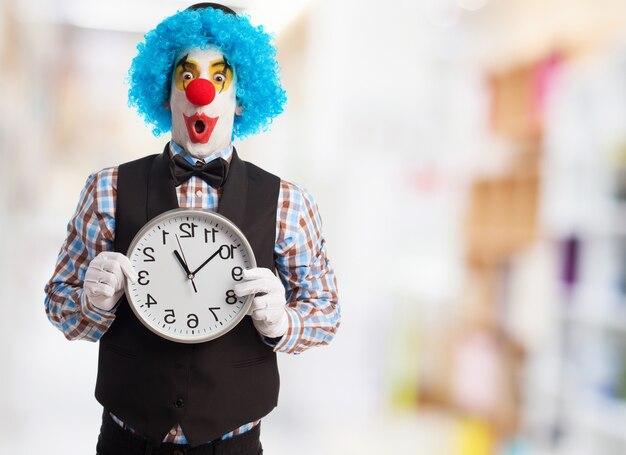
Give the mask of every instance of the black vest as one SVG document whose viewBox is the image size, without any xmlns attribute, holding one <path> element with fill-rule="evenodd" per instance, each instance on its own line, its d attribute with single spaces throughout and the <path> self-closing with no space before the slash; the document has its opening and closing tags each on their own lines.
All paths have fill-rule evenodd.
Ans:
<svg viewBox="0 0 626 455">
<path fill-rule="evenodd" d="M 277 405 L 279 381 L 275 352 L 262 341 L 249 316 L 245 317 L 235 328 L 220 338 L 200 344 L 182 344 L 169 341 L 154 334 L 142 325 L 131 311 L 124 296 L 120 301 L 113 324 L 100 340 L 96 398 L 106 408 L 138 432 L 156 441 L 161 441 L 170 429 L 179 422 L 190 444 L 195 445 L 207 442 L 269 413 Z M 258 266 L 274 269 L 274 251 L 277 203 L 281 179 L 249 163 L 242 161 L 234 150 L 218 211 L 235 223 L 244 233 L 252 246 Z M 115 250 L 125 255 L 134 236 L 147 221 L 168 210 L 179 207 L 169 168 L 169 151 L 167 146 L 162 154 L 145 157 L 119 166 L 117 188 Z"/>
</svg>

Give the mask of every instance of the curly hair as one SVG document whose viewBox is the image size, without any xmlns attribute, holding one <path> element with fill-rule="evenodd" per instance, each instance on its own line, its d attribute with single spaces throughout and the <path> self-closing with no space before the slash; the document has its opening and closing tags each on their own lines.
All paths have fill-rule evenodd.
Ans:
<svg viewBox="0 0 626 455">
<path fill-rule="evenodd" d="M 238 105 L 242 107 L 242 114 L 234 117 L 233 137 L 242 138 L 268 128 L 274 118 L 280 114 L 286 101 L 286 95 L 281 86 L 275 47 L 271 44 L 271 36 L 264 31 L 262 26 L 252 26 L 248 16 L 228 14 L 213 8 L 180 11 L 159 23 L 156 28 L 145 34 L 144 41 L 137 45 L 138 53 L 133 60 L 129 72 L 129 104 L 135 108 L 148 124 L 153 126 L 152 132 L 156 136 L 171 130 L 171 112 L 166 107 L 169 103 L 171 78 L 176 57 L 183 51 L 193 48 L 216 48 L 222 53 L 233 68 L 237 77 L 236 95 Z"/>
</svg>

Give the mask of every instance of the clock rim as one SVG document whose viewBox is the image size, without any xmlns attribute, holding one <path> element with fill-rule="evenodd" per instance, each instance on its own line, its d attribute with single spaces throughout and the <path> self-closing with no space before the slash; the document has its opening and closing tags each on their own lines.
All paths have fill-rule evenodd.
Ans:
<svg viewBox="0 0 626 455">
<path fill-rule="evenodd" d="M 212 210 L 195 208 L 175 208 L 162 213 L 148 221 L 137 233 L 133 239 L 127 251 L 126 255 L 130 260 L 130 255 L 145 234 L 156 225 L 164 220 L 174 216 L 189 215 L 204 216 L 208 215 L 218 219 L 222 223 L 226 224 L 228 228 L 233 230 L 242 242 L 249 255 L 252 269 L 257 266 L 256 260 L 253 249 L 246 237 L 241 230 L 236 224 L 226 217 Z M 182 339 L 170 334 L 164 333 L 153 327 L 146 322 L 133 302 L 129 291 L 130 279 L 126 277 L 125 295 L 129 306 L 136 317 L 142 324 L 145 327 L 158 336 L 167 340 L 184 344 L 197 344 L 210 341 L 221 337 L 225 335 L 237 326 L 247 314 L 251 306 L 254 295 L 247 295 L 241 311 L 218 333 L 214 333 L 195 339 Z"/>
</svg>

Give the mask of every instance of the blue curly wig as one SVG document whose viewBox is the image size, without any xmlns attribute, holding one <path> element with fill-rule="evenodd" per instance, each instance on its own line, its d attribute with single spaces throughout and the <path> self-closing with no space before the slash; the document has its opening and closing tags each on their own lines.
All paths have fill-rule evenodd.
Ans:
<svg viewBox="0 0 626 455">
<path fill-rule="evenodd" d="M 180 11 L 164 20 L 144 36 L 145 41 L 138 44 L 138 53 L 132 62 L 129 72 L 129 104 L 134 107 L 147 123 L 153 126 L 153 134 L 157 136 L 171 130 L 171 113 L 168 109 L 172 76 L 175 60 L 185 49 L 214 47 L 220 51 L 234 69 L 237 79 L 236 94 L 238 105 L 242 107 L 242 114 L 234 117 L 233 137 L 242 138 L 268 128 L 274 117 L 280 114 L 286 101 L 286 95 L 281 86 L 275 47 L 271 43 L 271 37 L 260 26 L 256 27 L 251 24 L 248 16 L 229 14 L 213 8 Z"/>
</svg>

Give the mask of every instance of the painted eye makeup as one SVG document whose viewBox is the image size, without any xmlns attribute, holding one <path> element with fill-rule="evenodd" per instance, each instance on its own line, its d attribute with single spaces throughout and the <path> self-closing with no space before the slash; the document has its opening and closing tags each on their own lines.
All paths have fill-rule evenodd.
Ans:
<svg viewBox="0 0 626 455">
<path fill-rule="evenodd" d="M 198 63 L 192 60 L 187 60 L 187 54 L 176 63 L 175 69 L 174 81 L 177 88 L 181 91 L 185 91 L 187 85 L 193 80 L 200 76 L 199 66 Z"/>
<path fill-rule="evenodd" d="M 209 63 L 209 71 L 212 82 L 215 84 L 218 91 L 220 93 L 227 89 L 232 81 L 233 77 L 233 73 L 232 69 L 226 60 L 224 58 L 220 59 L 214 60 Z"/>
</svg>

